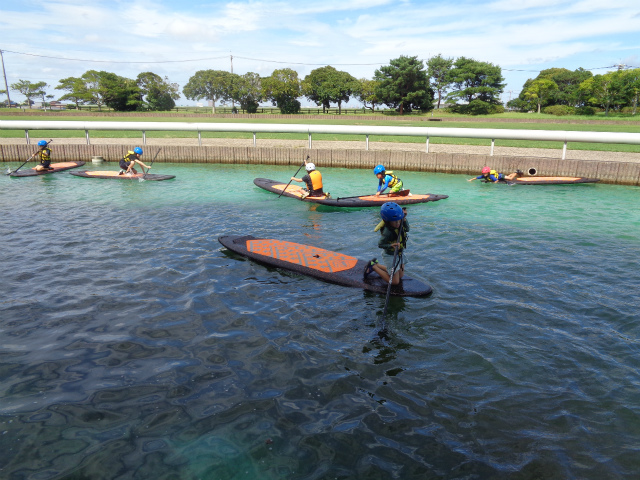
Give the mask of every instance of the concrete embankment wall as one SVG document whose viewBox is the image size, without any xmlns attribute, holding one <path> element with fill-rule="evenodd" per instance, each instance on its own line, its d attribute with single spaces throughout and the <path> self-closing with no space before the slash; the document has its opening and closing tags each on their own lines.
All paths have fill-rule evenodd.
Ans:
<svg viewBox="0 0 640 480">
<path fill-rule="evenodd" d="M 432 172 L 472 175 L 477 175 L 483 166 L 488 165 L 499 171 L 508 173 L 519 169 L 525 172 L 535 167 L 538 176 L 570 176 L 596 178 L 605 183 L 640 186 L 640 163 L 611 161 L 581 160 L 565 160 L 552 158 L 444 153 L 429 153 L 410 151 L 376 151 L 341 149 L 265 148 L 260 147 L 186 146 L 162 146 L 155 162 L 230 164 L 252 164 L 300 166 L 307 155 L 321 168 L 331 167 L 372 169 L 375 165 L 384 164 L 389 170 Z M 89 162 L 93 156 L 101 156 L 107 162 L 117 162 L 130 149 L 120 145 L 78 145 L 60 144 L 55 146 L 52 156 L 54 162 L 83 160 Z M 0 159 L 4 162 L 22 162 L 31 156 L 36 149 L 34 145 L 0 145 Z M 147 164 L 153 159 L 159 147 L 147 146 L 144 159 Z"/>
</svg>

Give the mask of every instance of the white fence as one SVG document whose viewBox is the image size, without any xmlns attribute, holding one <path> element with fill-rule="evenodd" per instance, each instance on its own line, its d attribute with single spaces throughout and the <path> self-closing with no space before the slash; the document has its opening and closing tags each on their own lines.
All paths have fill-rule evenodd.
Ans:
<svg viewBox="0 0 640 480">
<path fill-rule="evenodd" d="M 3 120 L 0 124 L 0 130 L 24 130 L 27 144 L 30 143 L 29 130 L 79 130 L 85 132 L 87 144 L 91 144 L 89 131 L 141 131 L 144 145 L 146 145 L 146 131 L 185 131 L 198 132 L 198 145 L 201 145 L 201 132 L 237 132 L 252 133 L 254 147 L 258 133 L 295 133 L 308 135 L 309 148 L 312 149 L 312 134 L 365 135 L 366 149 L 369 150 L 369 136 L 404 136 L 425 138 L 427 154 L 429 150 L 429 140 L 433 137 L 491 139 L 491 155 L 493 155 L 495 140 L 526 140 L 563 142 L 562 159 L 566 159 L 567 142 L 579 142 L 617 144 L 640 144 L 640 133 L 577 131 L 523 130 L 498 129 L 421 127 L 371 126 L 287 124 L 232 123 L 145 122 L 61 121 L 51 121 Z"/>
</svg>

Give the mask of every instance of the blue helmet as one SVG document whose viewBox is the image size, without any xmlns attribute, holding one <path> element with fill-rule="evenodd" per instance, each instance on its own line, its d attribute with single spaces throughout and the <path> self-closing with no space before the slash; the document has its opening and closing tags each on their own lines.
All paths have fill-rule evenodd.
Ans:
<svg viewBox="0 0 640 480">
<path fill-rule="evenodd" d="M 47 145 L 47 141 L 45 140 L 41 140 L 38 142 L 38 146 L 45 146 Z"/>
<path fill-rule="evenodd" d="M 141 155 L 143 154 L 143 152 L 142 148 L 138 147 L 135 147 L 134 149 L 134 153 Z"/>
<path fill-rule="evenodd" d="M 404 218 L 404 213 L 401 207 L 397 204 L 393 202 L 387 202 L 381 206 L 380 214 L 382 219 L 387 222 L 398 221 Z"/>
<path fill-rule="evenodd" d="M 376 175 L 382 173 L 384 174 L 385 172 L 385 168 L 383 165 L 379 165 L 374 168 L 374 174 Z"/>
</svg>

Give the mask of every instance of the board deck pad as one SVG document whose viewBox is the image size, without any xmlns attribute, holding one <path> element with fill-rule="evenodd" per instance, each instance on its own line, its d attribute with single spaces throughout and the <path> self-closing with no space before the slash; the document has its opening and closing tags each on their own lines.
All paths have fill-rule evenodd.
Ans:
<svg viewBox="0 0 640 480">
<path fill-rule="evenodd" d="M 54 170 L 49 170 L 37 171 L 34 167 L 30 169 L 23 170 L 21 169 L 14 173 L 10 173 L 9 176 L 16 177 L 23 177 L 36 176 L 54 173 L 74 168 L 79 167 L 86 163 L 83 161 L 73 161 L 69 162 L 65 162 L 51 163 L 50 165 Z"/>
<path fill-rule="evenodd" d="M 270 192 L 308 202 L 337 207 L 361 207 L 380 206 L 387 202 L 392 201 L 400 205 L 416 204 L 439 200 L 448 198 L 448 195 L 425 194 L 406 194 L 403 192 L 397 195 L 391 194 L 386 194 L 378 196 L 374 195 L 365 195 L 354 198 L 334 198 L 335 194 L 329 197 L 325 196 L 301 198 L 305 192 L 302 187 L 275 181 L 263 178 L 257 178 L 253 180 L 255 185 Z"/>
<path fill-rule="evenodd" d="M 528 185 L 562 184 L 592 183 L 595 183 L 601 181 L 599 179 L 580 177 L 558 176 L 539 177 L 537 176 L 529 176 L 527 177 L 518 177 L 513 180 L 506 182 L 508 183 Z"/>
<path fill-rule="evenodd" d="M 136 180 L 141 179 L 153 181 L 158 181 L 171 179 L 176 177 L 173 175 L 147 174 L 139 173 L 130 175 L 124 174 L 120 175 L 118 171 L 95 171 L 83 170 L 85 171 L 69 172 L 73 175 L 88 178 L 110 179 L 123 180 Z"/>
<path fill-rule="evenodd" d="M 350 287 L 360 288 L 377 293 L 386 294 L 388 285 L 376 272 L 372 273 L 365 278 L 363 274 L 367 262 L 348 255 L 315 247 L 282 240 L 258 238 L 249 235 L 244 236 L 222 236 L 218 239 L 221 244 L 231 251 L 266 265 L 277 267 L 313 277 L 327 282 Z M 398 285 L 392 286 L 390 294 L 396 296 L 426 296 L 432 293 L 432 288 L 419 280 L 411 278 L 405 275 Z"/>
</svg>

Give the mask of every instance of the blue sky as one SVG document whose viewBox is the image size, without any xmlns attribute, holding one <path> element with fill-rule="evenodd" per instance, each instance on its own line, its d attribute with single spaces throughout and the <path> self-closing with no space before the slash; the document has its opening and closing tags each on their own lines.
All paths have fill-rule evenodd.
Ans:
<svg viewBox="0 0 640 480">
<path fill-rule="evenodd" d="M 617 63 L 640 68 L 640 2 L 636 0 L 507 0 L 458 2 L 393 0 L 344 0 L 193 2 L 174 0 L 55 0 L 3 0 L 0 4 L 0 43 L 9 84 L 21 79 L 46 82 L 51 86 L 49 94 L 62 94 L 54 89 L 60 78 L 80 75 L 90 69 L 110 71 L 134 79 L 140 72 L 152 71 L 183 87 L 194 72 L 205 69 L 230 70 L 233 55 L 233 73 L 255 72 L 267 77 L 275 68 L 294 68 L 302 78 L 315 68 L 329 64 L 360 78 L 372 78 L 376 69 L 401 55 L 414 56 L 424 60 L 439 54 L 453 59 L 463 56 L 501 66 L 507 84 L 503 100 L 517 96 L 526 80 L 535 77 L 540 70 L 553 67 L 589 69 L 595 74 L 614 70 Z M 18 93 L 12 93 L 12 100 L 24 100 Z M 177 104 L 194 104 L 182 97 Z M 300 99 L 303 105 L 311 104 L 305 99 Z"/>
</svg>

